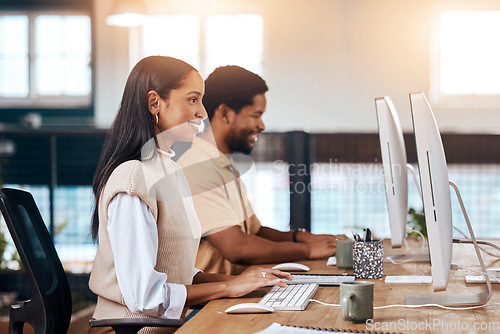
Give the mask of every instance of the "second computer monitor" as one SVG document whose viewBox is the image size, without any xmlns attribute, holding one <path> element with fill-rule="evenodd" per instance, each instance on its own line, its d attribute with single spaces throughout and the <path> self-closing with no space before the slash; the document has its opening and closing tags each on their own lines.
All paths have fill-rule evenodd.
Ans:
<svg viewBox="0 0 500 334">
<path fill-rule="evenodd" d="M 408 210 L 408 190 L 407 161 L 402 129 L 394 105 L 389 97 L 384 97 L 375 99 L 379 132 L 379 138 L 380 142 L 387 202 L 391 234 L 391 243 L 393 248 L 397 248 L 401 247 L 406 234 L 406 230 Z"/>
</svg>

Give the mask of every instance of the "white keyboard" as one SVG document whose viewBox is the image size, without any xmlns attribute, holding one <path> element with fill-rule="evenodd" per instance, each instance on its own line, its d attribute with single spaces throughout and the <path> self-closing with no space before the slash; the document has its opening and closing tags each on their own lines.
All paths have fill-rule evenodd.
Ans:
<svg viewBox="0 0 500 334">
<path fill-rule="evenodd" d="M 355 280 L 355 276 L 351 275 L 313 275 L 295 274 L 292 281 L 284 280 L 285 284 L 314 284 L 330 286 L 337 286 L 341 284 L 339 283 L 346 282 L 351 282 Z"/>
<path fill-rule="evenodd" d="M 399 276 L 386 276 L 385 279 L 385 283 L 392 283 L 411 284 L 432 283 L 432 276 L 409 276 L 401 275 Z"/>
<path fill-rule="evenodd" d="M 496 268 L 491 268 L 486 270 L 489 275 L 489 279 L 491 283 L 500 283 L 500 269 Z M 483 275 L 479 275 L 481 276 L 466 276 L 466 283 L 485 283 L 485 279 Z"/>
<path fill-rule="evenodd" d="M 467 276 L 465 277 L 466 283 L 484 283 L 486 282 L 484 276 Z M 490 277 L 490 283 L 499 283 L 499 281 L 497 279 L 493 278 Z"/>
<path fill-rule="evenodd" d="M 309 302 L 309 300 L 314 294 L 318 288 L 318 284 L 298 284 L 294 285 L 289 285 L 285 288 L 275 286 L 261 299 L 259 303 L 269 306 L 276 310 L 281 310 L 300 311 L 305 309 Z"/>
</svg>

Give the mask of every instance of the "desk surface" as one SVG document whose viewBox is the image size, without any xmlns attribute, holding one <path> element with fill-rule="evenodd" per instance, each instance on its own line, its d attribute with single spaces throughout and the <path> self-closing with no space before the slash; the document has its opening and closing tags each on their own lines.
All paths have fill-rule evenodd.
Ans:
<svg viewBox="0 0 500 334">
<path fill-rule="evenodd" d="M 355 324 L 341 320 L 339 307 L 324 306 L 311 301 L 305 311 L 278 311 L 268 314 L 225 314 L 224 310 L 231 305 L 247 302 L 258 302 L 269 288 L 265 288 L 241 298 L 212 300 L 195 316 L 175 333 L 254 333 L 266 328 L 274 322 L 284 325 L 356 330 L 361 331 L 411 333 L 444 333 L 455 332 L 478 333 L 500 333 L 500 305 L 490 306 L 474 310 L 446 310 L 438 308 L 395 308 L 374 310 L 373 324 Z M 406 295 L 433 293 L 432 284 L 386 284 L 383 279 L 370 279 L 375 283 L 374 294 L 374 306 L 397 304 L 404 304 Z M 398 265 L 384 261 L 384 275 L 431 275 L 430 264 L 421 262 L 411 262 Z M 483 285 L 465 284 L 465 276 L 477 274 L 464 270 L 452 271 L 447 291 L 438 293 L 474 293 L 483 290 Z M 453 245 L 453 263 L 479 270 L 473 246 L 469 245 Z M 339 287 L 320 287 L 313 298 L 327 303 L 340 304 Z M 298 261 L 311 267 L 310 273 L 339 274 L 346 272 L 334 266 L 326 266 L 326 260 L 319 261 Z M 500 260 L 483 253 L 487 268 L 500 267 Z M 500 303 L 500 284 L 493 284 L 493 294 L 489 303 Z M 385 244 L 385 255 L 398 253 L 402 251 L 391 249 Z"/>
</svg>

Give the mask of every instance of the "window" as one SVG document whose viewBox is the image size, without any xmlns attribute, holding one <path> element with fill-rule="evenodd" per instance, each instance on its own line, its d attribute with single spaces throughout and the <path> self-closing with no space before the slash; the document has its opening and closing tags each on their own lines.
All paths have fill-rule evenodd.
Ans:
<svg viewBox="0 0 500 334">
<path fill-rule="evenodd" d="M 91 71 L 90 66 L 91 44 L 91 37 L 90 18 L 85 15 L 51 15 L 30 13 L 13 15 L 0 15 L 0 82 L 0 102 L 2 106 L 12 106 L 33 107 L 37 106 L 56 107 L 65 107 L 88 106 L 91 100 Z"/>
<path fill-rule="evenodd" d="M 194 67 L 199 69 L 200 63 L 200 54 L 199 19 L 197 15 L 172 15 L 166 16 L 158 15 L 148 16 L 147 22 L 143 25 L 143 56 L 158 55 L 166 55 L 184 60 Z"/>
<path fill-rule="evenodd" d="M 500 43 L 500 10 L 441 10 L 437 16 L 437 37 L 434 47 L 431 77 L 433 81 L 431 85 L 431 97 L 434 103 L 444 107 L 453 107 L 457 106 L 486 108 L 499 106 L 500 100 Z"/>
<path fill-rule="evenodd" d="M 230 65 L 238 65 L 256 73 L 262 74 L 263 43 L 263 20 L 261 15 L 255 14 L 222 14 L 205 16 L 197 15 L 159 15 L 149 16 L 142 28 L 142 54 L 138 57 L 143 57 L 151 55 L 161 55 L 179 58 L 189 63 L 199 70 L 201 74 L 206 76 L 219 66 Z"/>
<path fill-rule="evenodd" d="M 28 20 L 27 16 L 17 15 L 0 16 L 0 73 L 4 73 L 0 78 L 0 96 L 5 97 L 26 97 L 29 93 L 29 82 L 28 63 L 29 55 L 28 51 L 29 47 L 28 34 Z"/>
</svg>

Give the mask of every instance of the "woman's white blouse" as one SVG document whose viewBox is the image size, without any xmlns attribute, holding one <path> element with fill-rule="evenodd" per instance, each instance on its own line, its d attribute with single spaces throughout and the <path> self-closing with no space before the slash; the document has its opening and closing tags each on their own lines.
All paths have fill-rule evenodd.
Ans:
<svg viewBox="0 0 500 334">
<path fill-rule="evenodd" d="M 182 284 L 166 283 L 167 275 L 155 270 L 158 247 L 158 235 L 156 222 L 151 212 L 147 206 L 139 197 L 119 192 L 110 202 L 108 208 L 108 219 L 107 230 L 110 240 L 118 283 L 126 305 L 134 313 L 139 313 L 154 317 L 169 318 L 180 318 L 186 301 L 187 293 L 186 287 Z M 193 277 L 200 271 L 193 267 Z"/>
</svg>

